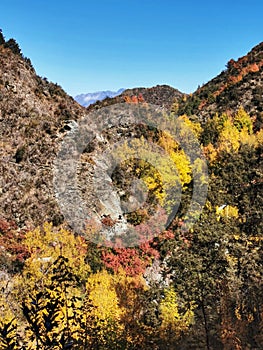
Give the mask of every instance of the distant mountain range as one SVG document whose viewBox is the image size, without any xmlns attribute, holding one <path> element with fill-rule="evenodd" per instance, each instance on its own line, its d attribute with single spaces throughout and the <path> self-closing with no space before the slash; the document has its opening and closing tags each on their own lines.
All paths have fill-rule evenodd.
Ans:
<svg viewBox="0 0 263 350">
<path fill-rule="evenodd" d="M 111 91 L 109 90 L 105 91 L 101 91 L 90 93 L 82 94 L 75 96 L 75 100 L 81 105 L 85 107 L 87 107 L 92 104 L 98 101 L 101 101 L 108 97 L 112 98 L 117 96 L 121 94 L 125 89 L 121 88 L 117 91 Z"/>
</svg>

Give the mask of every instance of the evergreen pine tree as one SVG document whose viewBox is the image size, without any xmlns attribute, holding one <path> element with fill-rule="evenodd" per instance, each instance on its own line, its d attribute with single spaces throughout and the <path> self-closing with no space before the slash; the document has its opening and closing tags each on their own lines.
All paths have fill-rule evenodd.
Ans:
<svg viewBox="0 0 263 350">
<path fill-rule="evenodd" d="M 5 40 L 2 32 L 2 29 L 0 29 L 0 45 L 4 45 L 5 44 Z"/>
</svg>

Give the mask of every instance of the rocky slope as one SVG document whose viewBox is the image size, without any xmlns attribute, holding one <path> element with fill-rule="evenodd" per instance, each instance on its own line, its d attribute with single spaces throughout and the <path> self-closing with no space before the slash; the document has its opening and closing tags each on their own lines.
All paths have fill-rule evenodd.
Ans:
<svg viewBox="0 0 263 350">
<path fill-rule="evenodd" d="M 78 104 L 62 90 L 59 86 L 37 76 L 28 59 L 24 59 L 20 53 L 0 45 L 0 178 L 0 217 L 11 219 L 15 220 L 20 226 L 34 222 L 38 224 L 48 219 L 56 223 L 61 222 L 61 216 L 52 192 L 52 163 L 58 147 L 59 141 L 70 127 L 68 126 L 72 120 L 76 120 L 84 115 L 85 109 Z"/>
<path fill-rule="evenodd" d="M 212 116 L 216 113 L 220 113 L 228 111 L 235 111 L 242 106 L 247 112 L 261 120 L 261 115 L 263 111 L 263 42 L 251 50 L 248 54 L 240 58 L 236 61 L 232 59 L 227 63 L 227 69 L 206 84 L 201 87 L 190 96 L 182 98 L 180 102 L 174 105 L 174 109 L 178 114 L 197 115 L 202 119 L 206 119 Z"/>
</svg>

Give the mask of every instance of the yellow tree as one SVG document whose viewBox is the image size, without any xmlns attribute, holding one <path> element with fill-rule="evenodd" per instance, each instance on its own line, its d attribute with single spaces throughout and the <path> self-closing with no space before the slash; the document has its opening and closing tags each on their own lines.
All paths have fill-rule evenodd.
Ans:
<svg viewBox="0 0 263 350">
<path fill-rule="evenodd" d="M 245 128 L 250 135 L 253 131 L 253 123 L 251 118 L 248 113 L 246 113 L 244 109 L 241 106 L 234 116 L 233 121 L 233 123 L 238 130 L 240 131 Z"/>
<path fill-rule="evenodd" d="M 172 349 L 173 343 L 180 338 L 181 335 L 188 330 L 189 326 L 193 323 L 194 319 L 194 315 L 193 311 L 195 307 L 192 305 L 184 311 L 182 312 L 179 311 L 178 300 L 174 287 L 170 287 L 165 290 L 164 294 L 164 298 L 160 304 L 161 321 L 160 330 L 160 334 L 161 338 L 163 338 L 167 345 L 167 349 Z"/>
<path fill-rule="evenodd" d="M 119 305 L 118 297 L 115 289 L 114 282 L 115 277 L 104 270 L 90 276 L 86 284 L 86 293 L 88 305 L 92 306 L 86 311 L 86 317 L 92 320 L 90 327 L 90 332 L 88 336 L 88 343 L 91 349 L 108 349 L 112 347 L 115 349 L 119 349 L 121 336 L 122 335 L 123 327 L 120 321 L 123 312 Z"/>
<path fill-rule="evenodd" d="M 71 232 L 63 228 L 53 228 L 51 224 L 45 223 L 42 228 L 38 228 L 26 234 L 24 243 L 30 254 L 29 258 L 25 261 L 25 265 L 22 272 L 22 275 L 17 278 L 17 287 L 21 296 L 28 293 L 37 286 L 39 288 L 48 284 L 52 275 L 50 272 L 54 262 L 61 256 L 68 259 L 68 265 L 72 270 L 72 271 L 81 281 L 85 281 L 90 271 L 90 267 L 86 264 L 85 259 L 87 251 L 87 245 L 84 239 L 80 236 L 76 236 Z"/>
<path fill-rule="evenodd" d="M 228 153 L 233 152 L 231 151 L 237 152 L 240 146 L 239 137 L 239 131 L 232 121 L 229 117 L 224 123 L 223 129 L 222 129 L 220 133 L 218 142 L 219 144 L 219 150 L 221 151 L 225 151 Z"/>
</svg>

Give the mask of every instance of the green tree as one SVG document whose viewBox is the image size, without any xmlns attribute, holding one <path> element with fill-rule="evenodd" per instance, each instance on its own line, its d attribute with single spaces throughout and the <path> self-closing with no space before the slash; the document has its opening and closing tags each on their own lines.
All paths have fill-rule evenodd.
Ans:
<svg viewBox="0 0 263 350">
<path fill-rule="evenodd" d="M 2 32 L 2 29 L 0 29 L 0 45 L 4 45 L 5 44 L 5 40 Z"/>
<path fill-rule="evenodd" d="M 12 38 L 7 41 L 6 41 L 4 45 L 5 47 L 10 49 L 13 53 L 22 57 L 21 49 L 20 48 L 18 44 L 15 39 Z"/>
<path fill-rule="evenodd" d="M 172 278 L 174 287 L 178 294 L 185 302 L 196 304 L 195 315 L 195 324 L 192 329 L 192 333 L 187 340 L 189 347 L 196 343 L 201 347 L 208 350 L 213 349 L 212 345 L 221 342 L 217 334 L 219 330 L 217 325 L 220 324 L 219 317 L 217 311 L 219 304 L 220 287 L 225 278 L 227 270 L 227 259 L 225 255 L 227 238 L 227 234 L 222 223 L 217 220 L 215 212 L 210 211 L 206 209 L 198 223 L 194 227 L 192 232 L 182 234 L 178 231 L 173 241 L 168 241 L 165 250 L 172 252 L 167 259 L 168 273 Z"/>
</svg>

